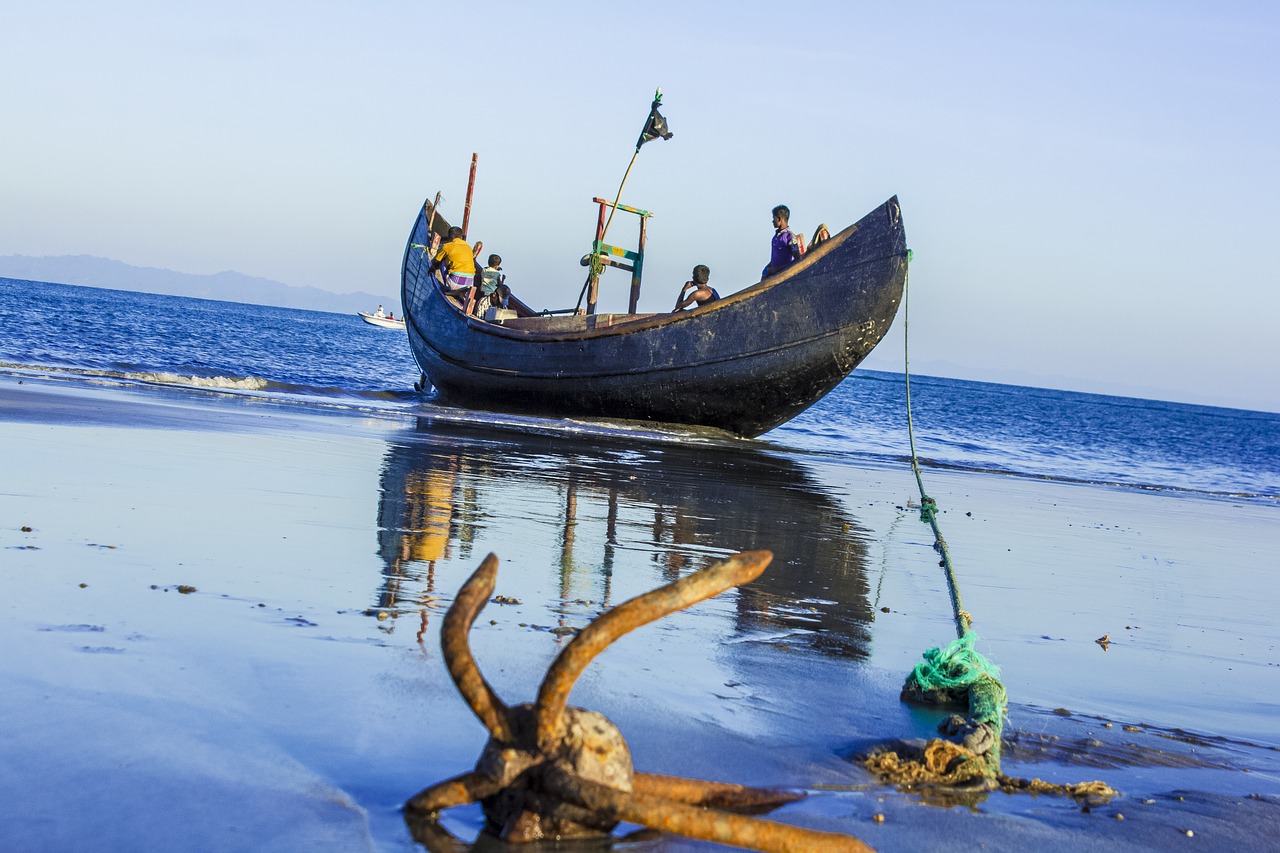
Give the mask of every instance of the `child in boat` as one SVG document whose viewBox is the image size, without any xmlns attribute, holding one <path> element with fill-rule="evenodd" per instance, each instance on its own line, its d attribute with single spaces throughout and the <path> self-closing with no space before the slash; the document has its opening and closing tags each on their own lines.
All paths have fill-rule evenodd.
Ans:
<svg viewBox="0 0 1280 853">
<path fill-rule="evenodd" d="M 785 205 L 778 205 L 772 209 L 773 224 L 776 231 L 771 243 L 771 260 L 762 272 L 762 279 L 780 272 L 799 260 L 805 251 L 802 236 L 792 232 L 789 227 L 790 209 Z"/>
<path fill-rule="evenodd" d="M 696 302 L 700 307 L 712 303 L 720 298 L 718 292 L 708 284 L 709 280 L 709 268 L 705 265 L 699 264 L 693 268 L 691 280 L 686 282 L 683 286 L 672 313 L 681 311 Z"/>
<path fill-rule="evenodd" d="M 476 316 L 483 316 L 485 311 L 491 306 L 498 307 L 498 289 L 504 283 L 505 277 L 501 270 L 502 258 L 496 254 L 489 254 L 487 265 L 478 276 L 479 281 L 480 295 L 476 302 L 475 312 Z"/>
</svg>

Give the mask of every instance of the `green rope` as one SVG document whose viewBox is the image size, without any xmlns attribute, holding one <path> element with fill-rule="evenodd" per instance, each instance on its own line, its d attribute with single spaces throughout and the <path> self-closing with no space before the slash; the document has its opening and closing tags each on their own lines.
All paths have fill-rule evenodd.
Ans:
<svg viewBox="0 0 1280 853">
<path fill-rule="evenodd" d="M 904 278 L 904 374 L 908 428 L 912 470 L 917 482 L 921 498 L 921 520 L 930 524 L 935 536 L 934 548 L 942 557 L 942 564 L 945 570 L 954 614 L 957 637 L 963 637 L 971 624 L 971 617 L 963 608 L 958 585 L 946 540 L 941 533 L 937 518 L 937 506 L 935 500 L 926 494 L 915 444 L 911 403 L 909 363 L 909 266 L 908 273 Z M 907 257 L 909 265 L 912 255 L 909 251 Z"/>
<path fill-rule="evenodd" d="M 958 582 L 949 550 L 938 523 L 936 501 L 926 494 L 915 444 L 910 392 L 909 355 L 909 273 L 904 279 L 904 373 L 911 466 L 918 485 L 921 499 L 920 519 L 930 524 L 935 536 L 934 548 L 942 557 L 941 564 L 945 571 L 951 600 L 957 638 L 944 648 L 929 648 L 907 679 L 902 692 L 903 698 L 930 704 L 967 706 L 969 726 L 976 724 L 989 730 L 995 741 L 982 752 L 984 764 L 983 775 L 993 778 L 999 774 L 1000 744 L 1007 694 L 999 678 L 999 669 L 975 649 L 977 636 L 971 629 L 972 617 L 963 609 Z M 912 253 L 908 250 L 907 261 L 911 261 Z"/>
</svg>

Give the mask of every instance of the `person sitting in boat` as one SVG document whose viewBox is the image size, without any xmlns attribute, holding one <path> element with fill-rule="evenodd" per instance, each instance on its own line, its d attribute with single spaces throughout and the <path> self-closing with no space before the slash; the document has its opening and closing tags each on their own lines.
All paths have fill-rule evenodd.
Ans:
<svg viewBox="0 0 1280 853">
<path fill-rule="evenodd" d="M 791 231 L 789 227 L 790 209 L 785 205 L 777 205 L 772 211 L 775 233 L 771 243 L 771 260 L 762 272 L 762 279 L 778 273 L 800 260 L 805 250 L 802 236 Z"/>
<path fill-rule="evenodd" d="M 464 239 L 461 227 L 454 226 L 449 229 L 448 238 L 441 246 L 431 263 L 430 271 L 434 273 L 439 269 L 443 274 L 443 281 L 446 291 L 452 295 L 472 286 L 475 272 L 475 263 L 472 249 Z"/>
<path fill-rule="evenodd" d="M 476 316 L 483 316 L 488 307 L 499 307 L 498 290 L 505 280 L 505 276 L 501 270 L 502 258 L 496 254 L 489 254 L 488 262 L 478 275 L 480 294 L 475 307 Z"/>
<path fill-rule="evenodd" d="M 375 311 L 372 316 L 377 318 L 381 318 L 385 316 L 383 307 L 380 303 Z"/>
<path fill-rule="evenodd" d="M 705 265 L 699 264 L 693 268 L 692 279 L 684 284 L 672 313 L 680 312 L 696 302 L 699 307 L 710 304 L 721 297 L 714 288 L 709 286 L 709 268 Z"/>
</svg>

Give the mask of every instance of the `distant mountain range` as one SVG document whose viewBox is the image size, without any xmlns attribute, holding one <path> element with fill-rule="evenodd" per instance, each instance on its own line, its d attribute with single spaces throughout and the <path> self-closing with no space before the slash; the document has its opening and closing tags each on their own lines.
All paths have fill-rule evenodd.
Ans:
<svg viewBox="0 0 1280 853">
<path fill-rule="evenodd" d="M 230 271 L 201 275 L 147 267 L 137 267 L 119 261 L 87 255 L 40 256 L 0 255 L 0 277 L 238 302 L 341 313 L 371 310 L 381 303 L 398 312 L 399 305 L 389 297 L 365 292 L 335 293 L 308 286 L 294 286 L 271 280 Z"/>
</svg>

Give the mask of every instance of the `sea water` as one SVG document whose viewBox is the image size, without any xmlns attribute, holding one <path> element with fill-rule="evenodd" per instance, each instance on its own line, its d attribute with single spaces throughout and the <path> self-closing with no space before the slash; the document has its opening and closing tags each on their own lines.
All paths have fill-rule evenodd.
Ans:
<svg viewBox="0 0 1280 853">
<path fill-rule="evenodd" d="M 488 551 L 500 555 L 499 595 L 469 636 L 486 677 L 506 701 L 526 701 L 567 636 L 608 608 L 737 550 L 769 548 L 774 561 L 762 578 L 622 639 L 577 684 L 573 699 L 618 723 L 643 770 L 808 789 L 811 796 L 780 819 L 852 832 L 887 850 L 933 849 L 955 838 L 1000 849 L 1265 849 L 1275 833 L 1277 664 L 1271 555 L 1279 506 L 1278 415 L 917 376 L 910 383 L 917 444 L 977 631 L 1010 693 L 1003 769 L 1062 783 L 1102 778 L 1124 797 L 1091 814 L 1070 800 L 994 795 L 972 809 L 920 808 L 913 797 L 875 784 L 850 759 L 871 744 L 932 734 L 940 713 L 901 704 L 898 689 L 924 650 L 953 638 L 951 602 L 930 529 L 911 505 L 904 376 L 859 370 L 813 408 L 758 440 L 733 441 L 604 422 L 562 422 L 450 411 L 411 389 L 419 374 L 404 336 L 342 315 L 0 279 L 0 378 L 1 393 L 0 562 L 5 567 L 1 715 L 19 735 L 0 750 L 19 820 L 0 825 L 0 847 L 179 848 L 197 836 L 212 846 L 354 847 L 338 830 L 371 834 L 377 849 L 411 849 L 397 806 L 416 789 L 472 767 L 484 734 L 448 682 L 436 641 L 445 606 Z M 353 417 L 270 417 L 262 430 L 158 429 L 167 410 L 178 425 L 292 409 Z M 451 810 L 445 825 L 470 838 L 483 820 L 476 807 Z M 58 797 L 73 788 L 107 792 L 68 814 Z M 668 837 L 661 850 L 703 849 Z"/>
<path fill-rule="evenodd" d="M 351 315 L 0 278 L 0 296 L 7 307 L 0 319 L 0 373 L 84 382 L 169 386 L 193 392 L 250 395 L 332 407 L 416 415 L 431 413 L 432 398 L 412 390 L 420 374 L 403 332 L 374 327 Z M 913 375 L 910 386 L 917 450 L 924 466 L 1271 502 L 1280 501 L 1280 414 Z M 779 453 L 872 464 L 901 464 L 909 455 L 906 416 L 906 385 L 902 374 L 857 370 L 834 391 L 798 417 L 765 435 L 758 443 Z M 476 424 L 499 424 L 500 417 L 474 412 Z M 599 421 L 594 428 L 616 434 L 620 428 Z"/>
</svg>

